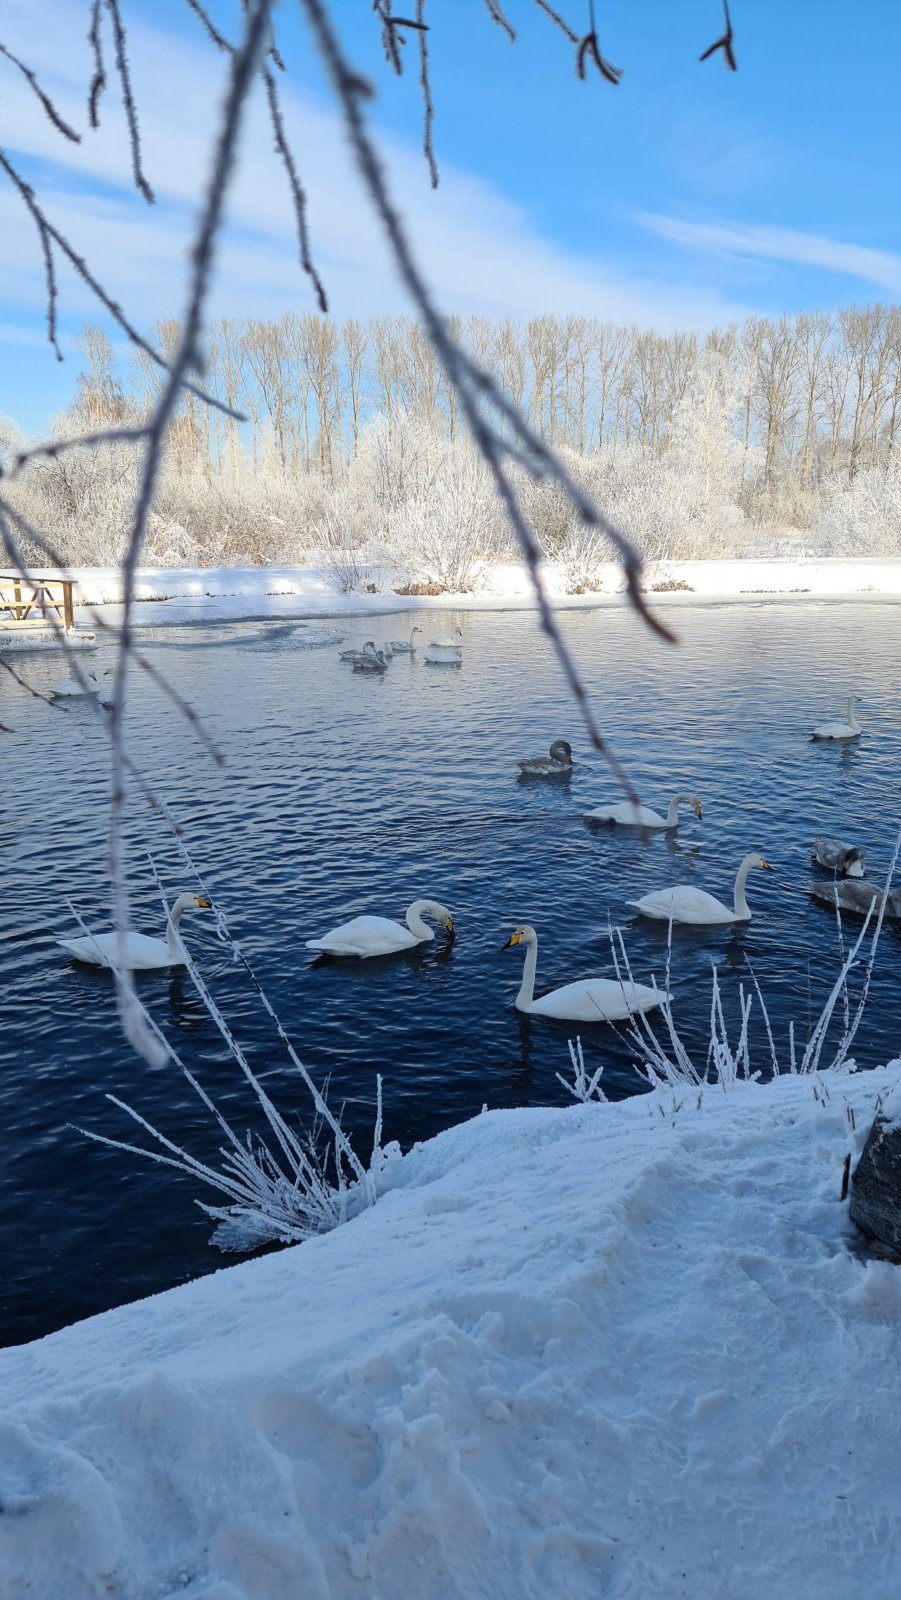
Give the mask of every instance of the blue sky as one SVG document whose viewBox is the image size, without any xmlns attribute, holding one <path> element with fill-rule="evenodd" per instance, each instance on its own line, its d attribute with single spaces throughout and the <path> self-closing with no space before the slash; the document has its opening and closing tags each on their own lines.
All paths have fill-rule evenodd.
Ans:
<svg viewBox="0 0 901 1600">
<path fill-rule="evenodd" d="M 788 312 L 900 297 L 901 271 L 896 164 L 901 4 L 888 0 L 732 0 L 739 73 L 696 59 L 722 28 L 719 0 L 597 0 L 602 47 L 625 74 L 619 87 L 575 78 L 573 48 L 530 0 L 507 0 L 505 10 L 519 33 L 512 46 L 478 0 L 427 0 L 441 188 L 433 195 L 418 150 L 421 129 L 415 42 L 407 45 L 408 73 L 398 82 L 384 64 L 369 0 L 332 0 L 346 43 L 379 92 L 372 108 L 394 187 L 424 265 L 445 309 L 516 315 L 573 311 L 648 325 L 702 327 L 753 312 Z M 186 245 L 225 68 L 181 0 L 127 0 L 136 87 L 143 111 L 148 173 L 160 196 L 153 213 L 130 190 L 121 112 L 110 92 L 100 135 L 86 134 L 82 146 L 62 145 L 9 65 L 0 61 L 0 142 L 44 197 L 48 209 L 142 327 L 181 309 Z M 299 163 L 309 188 L 314 243 L 337 316 L 362 316 L 407 309 L 351 169 L 329 95 L 293 0 L 283 0 L 277 19 L 290 71 L 284 99 Z M 313 306 L 296 264 L 285 187 L 259 106 L 250 119 L 216 281 L 214 313 L 267 316 Z M 0 189 L 0 409 L 34 432 L 71 394 L 79 358 L 72 352 L 61 370 L 42 341 L 43 293 L 39 248 L 25 212 L 7 187 Z M 90 74 L 83 6 L 59 0 L 6 0 L 3 38 L 32 64 L 76 126 L 84 126 L 83 91 Z M 85 316 L 97 317 L 81 283 L 61 273 L 62 326 L 68 345 Z M 575 28 L 583 28 L 588 0 L 558 0 Z M 209 5 L 224 29 L 234 29 L 237 3 Z"/>
</svg>

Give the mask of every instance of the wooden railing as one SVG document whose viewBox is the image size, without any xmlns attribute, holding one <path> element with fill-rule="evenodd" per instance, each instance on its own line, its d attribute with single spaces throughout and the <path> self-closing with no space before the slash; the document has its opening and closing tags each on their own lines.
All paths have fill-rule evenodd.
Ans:
<svg viewBox="0 0 901 1600">
<path fill-rule="evenodd" d="M 69 580 L 36 578 L 23 582 L 19 577 L 0 574 L 0 629 L 13 630 L 52 626 L 53 616 L 67 630 L 74 628 L 73 582 Z"/>
</svg>

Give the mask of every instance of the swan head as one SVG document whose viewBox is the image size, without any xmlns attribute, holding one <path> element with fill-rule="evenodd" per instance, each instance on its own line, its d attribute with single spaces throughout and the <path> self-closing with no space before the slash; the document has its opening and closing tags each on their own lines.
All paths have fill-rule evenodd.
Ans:
<svg viewBox="0 0 901 1600">
<path fill-rule="evenodd" d="M 690 796 L 690 802 L 691 808 L 698 819 L 702 819 L 702 807 L 700 799 L 696 796 Z"/>
<path fill-rule="evenodd" d="M 768 861 L 761 856 L 752 856 L 752 864 L 757 867 L 761 868 L 765 870 L 772 871 L 773 869 Z"/>
<path fill-rule="evenodd" d="M 194 895 L 191 891 L 187 891 L 179 895 L 172 908 L 173 915 L 192 909 L 212 909 L 212 903 L 207 897 Z"/>
<path fill-rule="evenodd" d="M 537 943 L 537 935 L 535 929 L 529 925 L 523 925 L 514 930 L 510 937 L 503 945 L 503 949 L 514 947 L 522 944 L 528 945 Z"/>
<path fill-rule="evenodd" d="M 857 694 L 853 694 L 849 696 L 849 703 L 855 704 L 862 703 L 862 697 Z"/>
<path fill-rule="evenodd" d="M 455 930 L 452 913 L 443 904 L 429 900 L 423 900 L 414 903 L 410 908 L 410 912 L 416 911 L 421 915 L 428 915 L 441 925 L 452 938 Z"/>
<path fill-rule="evenodd" d="M 422 634 L 423 630 L 421 626 L 417 625 L 414 625 L 411 631 L 411 640 L 414 635 Z"/>
</svg>

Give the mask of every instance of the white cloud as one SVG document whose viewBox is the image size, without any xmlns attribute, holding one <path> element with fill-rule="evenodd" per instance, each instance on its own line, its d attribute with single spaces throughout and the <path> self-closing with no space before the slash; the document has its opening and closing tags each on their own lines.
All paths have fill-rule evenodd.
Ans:
<svg viewBox="0 0 901 1600">
<path fill-rule="evenodd" d="M 814 234 L 763 225 L 693 223 L 656 214 L 640 213 L 633 219 L 657 236 L 701 252 L 755 257 L 810 266 L 831 272 L 859 278 L 893 294 L 901 293 L 901 256 L 890 252 L 851 244 Z"/>
<path fill-rule="evenodd" d="M 0 144 L 41 163 L 48 213 L 98 269 L 105 284 L 139 323 L 180 311 L 191 223 L 208 161 L 215 110 L 224 85 L 224 60 L 198 35 L 197 43 L 135 22 L 131 27 L 132 69 L 142 116 L 146 170 L 160 201 L 151 211 L 131 190 L 128 145 L 113 86 L 106 92 L 100 133 L 86 132 L 82 146 L 65 144 L 42 117 L 26 85 L 14 73 L 4 78 L 0 108 Z M 702 326 L 742 316 L 748 308 L 727 302 L 713 291 L 649 274 L 640 279 L 599 258 L 579 255 L 542 236 L 528 212 L 481 178 L 445 166 L 438 195 L 431 195 L 419 151 L 395 138 L 381 139 L 397 204 L 409 223 L 417 256 L 445 310 L 525 317 L 540 312 L 575 312 L 658 327 Z M 334 111 L 284 87 L 285 114 L 308 194 L 313 248 L 336 315 L 362 317 L 409 309 L 381 235 L 370 213 Z M 314 305 L 308 283 L 299 270 L 285 177 L 274 155 L 263 105 L 252 108 L 229 206 L 229 227 L 217 262 L 213 314 L 269 316 Z M 41 31 L 34 29 L 34 0 L 10 0 L 3 25 L 9 46 L 21 50 L 76 127 L 84 127 L 85 88 L 91 69 L 81 10 L 55 0 L 41 0 Z M 0 222 L 5 243 L 0 299 L 32 313 L 44 307 L 39 247 L 24 209 L 9 189 L 0 191 Z M 80 316 L 92 312 L 85 287 L 69 275 L 64 285 L 64 309 Z"/>
</svg>

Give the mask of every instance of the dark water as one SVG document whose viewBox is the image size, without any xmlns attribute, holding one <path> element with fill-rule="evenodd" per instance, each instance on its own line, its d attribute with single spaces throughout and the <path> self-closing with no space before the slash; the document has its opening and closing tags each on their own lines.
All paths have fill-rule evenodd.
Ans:
<svg viewBox="0 0 901 1600">
<path fill-rule="evenodd" d="M 751 957 L 781 1046 L 793 1017 L 802 1041 L 838 969 L 834 920 L 807 897 L 809 839 L 822 830 L 867 846 L 871 877 L 887 865 L 899 816 L 901 660 L 897 606 L 803 603 L 678 609 L 679 648 L 657 644 L 624 611 L 569 613 L 563 620 L 605 725 L 647 802 L 663 808 L 674 789 L 692 788 L 704 799 L 704 822 L 686 819 L 676 840 L 589 831 L 580 813 L 615 791 L 607 772 L 591 757 L 547 646 L 529 615 L 432 613 L 376 622 L 377 635 L 404 633 L 418 619 L 429 637 L 461 621 L 466 635 L 464 667 L 444 670 L 396 658 L 384 679 L 354 676 L 333 651 L 300 651 L 289 623 L 158 630 L 144 641 L 155 663 L 201 712 L 228 759 L 218 771 L 151 683 L 137 679 L 129 708 L 135 753 L 184 826 L 192 853 L 310 1070 L 323 1081 L 362 1149 L 371 1135 L 376 1071 L 385 1078 L 385 1136 L 408 1144 L 488 1107 L 565 1102 L 568 1026 L 523 1019 L 512 1009 L 523 958 L 500 947 L 518 921 L 534 922 L 541 937 L 538 990 L 593 972 L 611 973 L 606 919 L 623 921 L 636 978 L 663 977 L 665 928 L 631 923 L 624 901 L 650 888 L 692 881 L 728 898 L 738 861 L 749 848 L 765 852 L 776 871 L 749 879 L 753 921 L 742 929 L 677 933 L 673 976 L 678 1024 L 690 1046 L 706 1041 L 711 959 L 717 962 L 730 1018 Z M 117 1093 L 199 1157 L 215 1160 L 219 1139 L 176 1069 L 150 1070 L 130 1053 L 119 1032 L 109 975 L 72 964 L 53 941 L 75 930 L 65 900 L 70 897 L 95 929 L 109 924 L 105 866 L 107 773 L 103 738 L 86 709 L 53 710 L 0 678 L 2 741 L 0 949 L 0 1214 L 3 1244 L 2 1340 L 16 1342 L 224 1265 L 193 1198 L 217 1199 L 190 1179 L 87 1142 L 70 1124 L 127 1139 L 139 1132 L 104 1096 Z M 199 911 L 183 925 L 214 992 L 277 1104 L 306 1124 L 309 1108 L 251 985 Z M 367 909 L 396 917 L 419 895 L 444 900 L 458 923 L 454 946 L 359 965 L 315 963 L 303 940 Z M 142 996 L 192 1068 L 240 1129 L 259 1125 L 254 1103 L 185 976 L 148 973 L 139 979 Z M 190 884 L 165 826 L 140 802 L 130 812 L 137 926 L 160 932 L 161 912 L 145 852 L 151 851 L 172 897 Z M 855 1058 L 869 1066 L 901 1051 L 899 941 L 886 934 Z M 641 1091 L 626 1045 L 605 1027 L 580 1027 L 589 1067 L 604 1057 L 608 1094 Z M 573 741 L 578 767 L 569 784 L 518 784 L 514 764 L 564 734 Z M 865 736 L 851 749 L 811 745 L 810 724 L 838 712 L 849 689 L 864 695 Z M 17 661 L 33 687 L 45 690 L 61 671 L 44 657 Z M 368 637 L 373 623 L 351 622 L 350 639 Z"/>
</svg>

